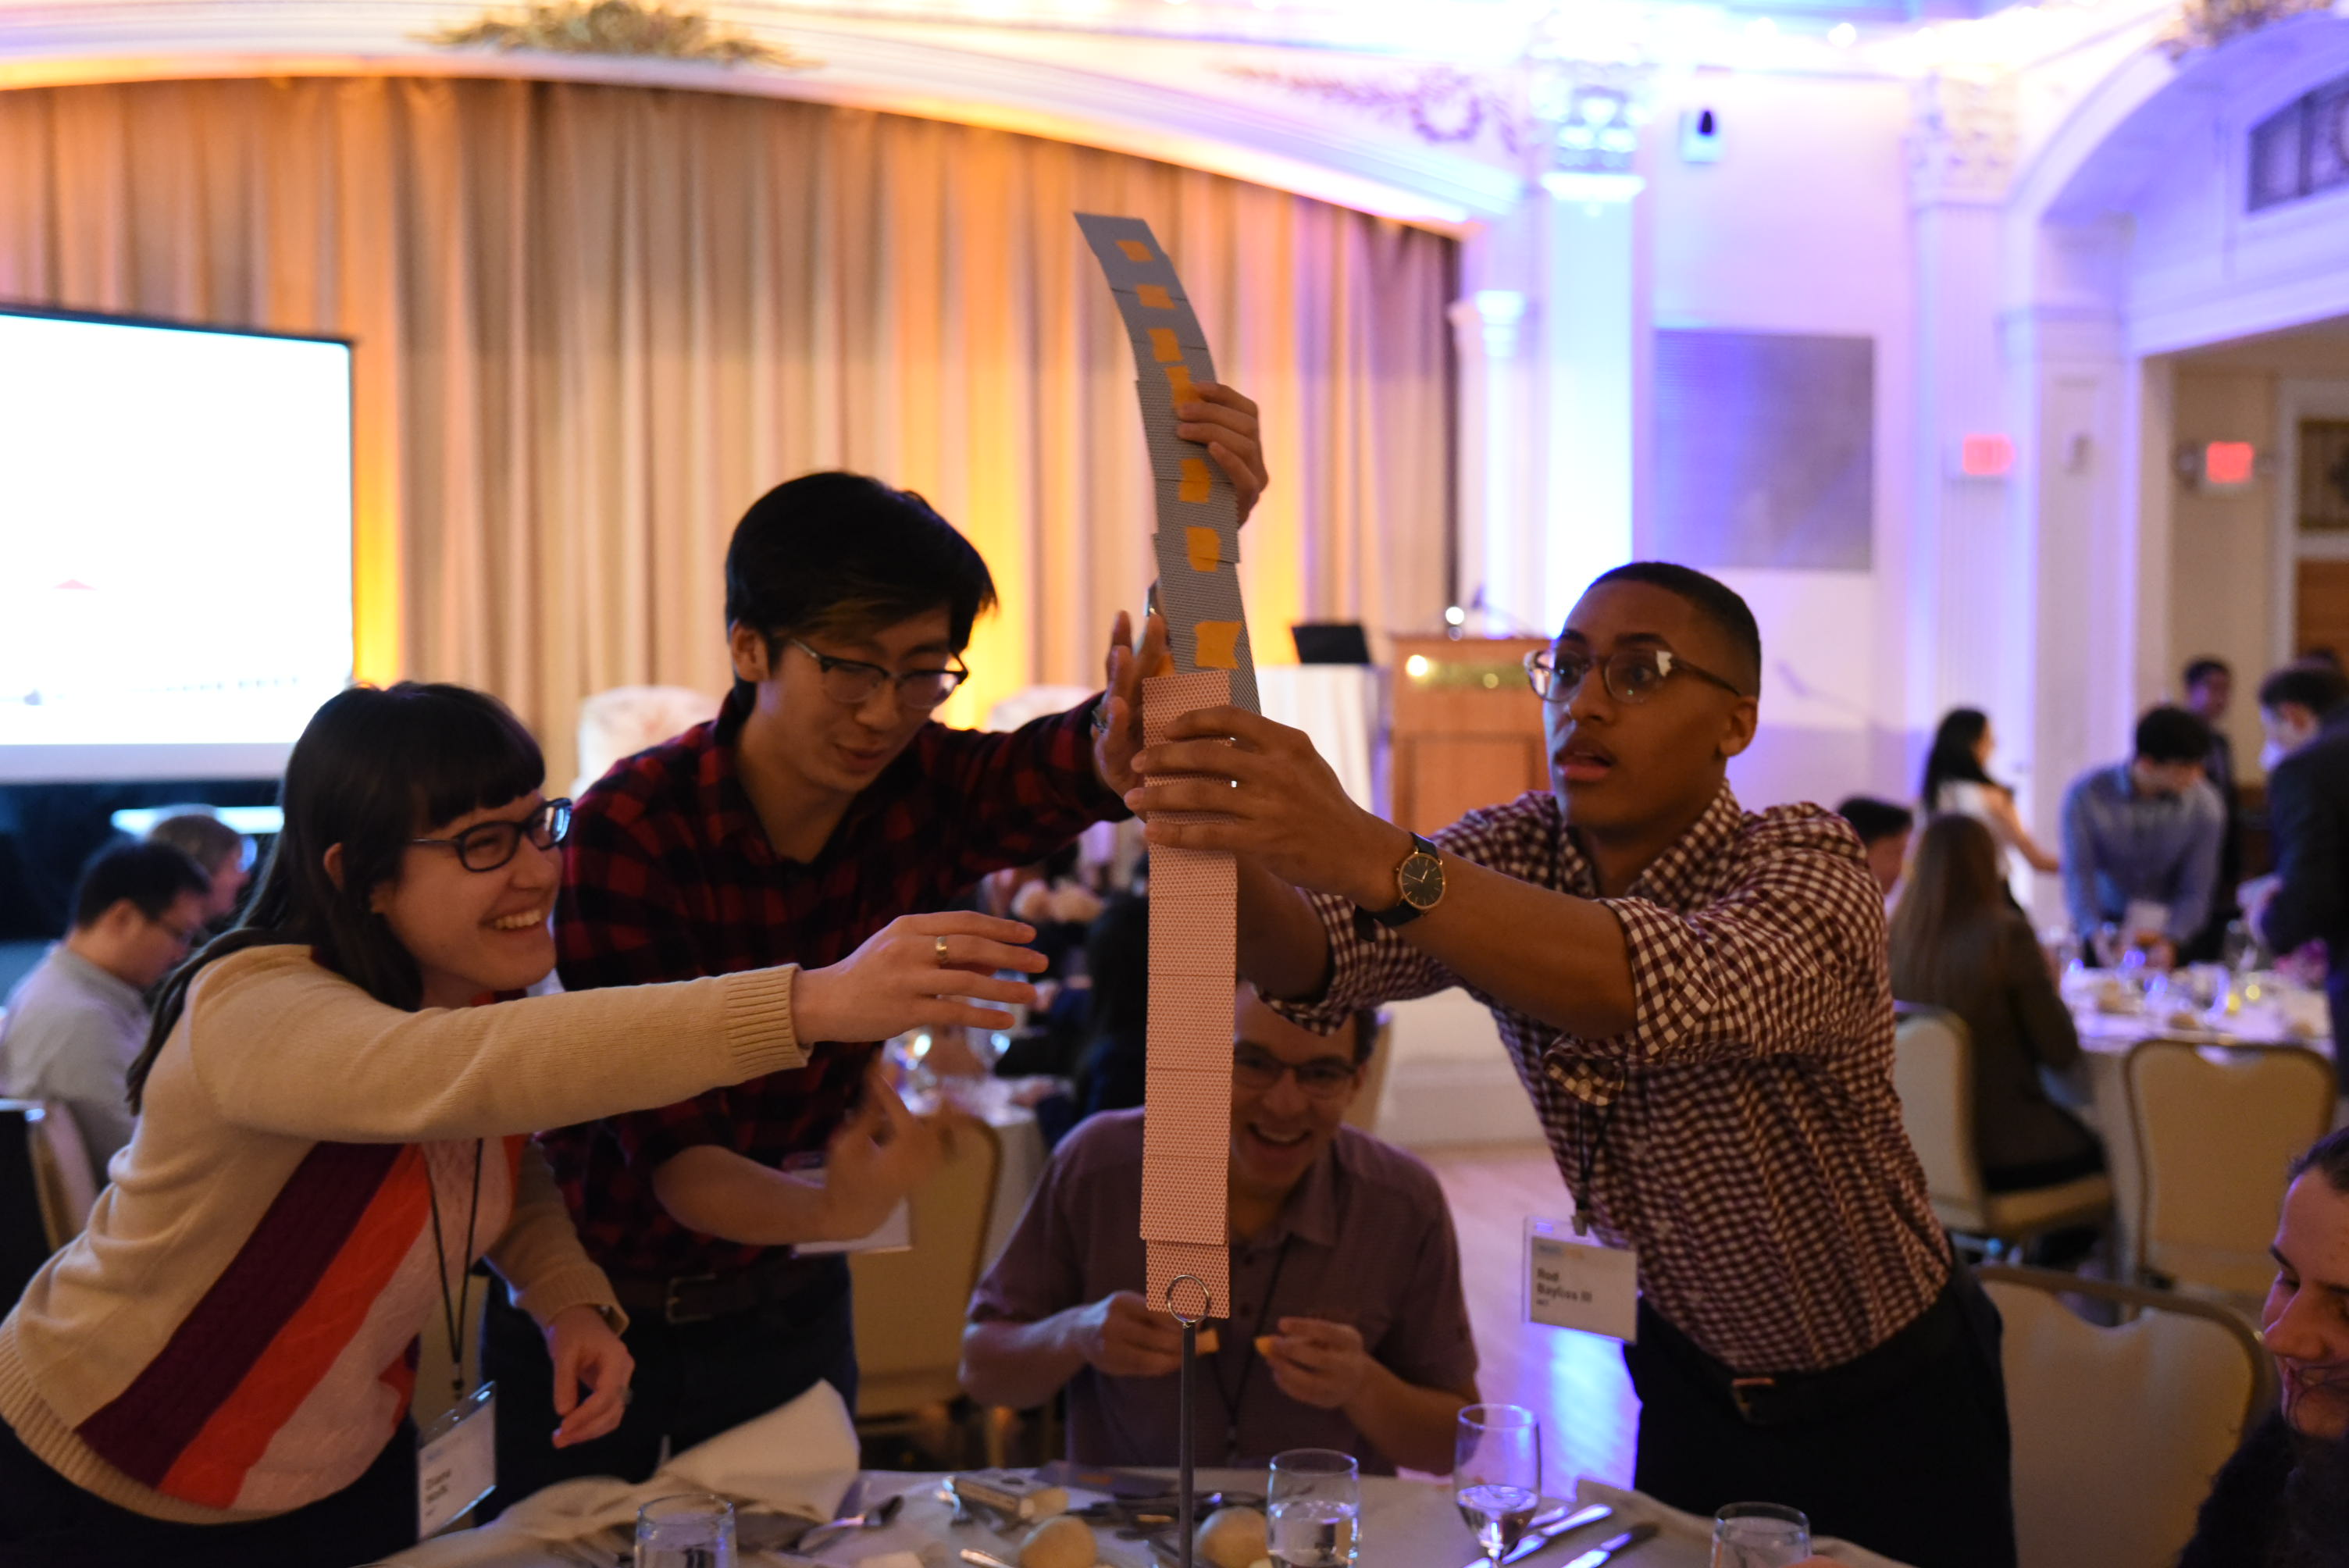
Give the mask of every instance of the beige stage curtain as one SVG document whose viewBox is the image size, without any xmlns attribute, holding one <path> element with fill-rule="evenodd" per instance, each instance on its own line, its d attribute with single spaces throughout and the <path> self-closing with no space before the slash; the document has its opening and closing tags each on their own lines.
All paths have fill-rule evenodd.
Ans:
<svg viewBox="0 0 2349 1568">
<path fill-rule="evenodd" d="M 1263 404 L 1276 487 L 1244 536 L 1244 576 L 1259 657 L 1285 661 L 1292 621 L 1361 618 L 1376 631 L 1432 625 L 1442 603 L 1449 441 L 1445 311 L 1455 258 L 1445 238 L 1229 179 L 1068 144 L 922 119 L 738 96 L 564 84 L 367 77 L 158 84 L 0 92 L 0 299 L 349 336 L 357 342 L 360 672 L 466 681 L 506 696 L 548 741 L 554 778 L 567 778 L 577 701 L 595 689 L 643 681 L 723 688 L 721 553 L 734 520 L 764 488 L 802 471 L 844 466 L 920 490 L 973 537 L 995 572 L 1004 608 L 978 632 L 961 720 L 1033 681 L 1095 681 L 1106 624 L 1148 582 L 1150 494 L 1126 342 L 1070 211 L 1140 214 L 1168 242 L 1230 380 Z"/>
</svg>

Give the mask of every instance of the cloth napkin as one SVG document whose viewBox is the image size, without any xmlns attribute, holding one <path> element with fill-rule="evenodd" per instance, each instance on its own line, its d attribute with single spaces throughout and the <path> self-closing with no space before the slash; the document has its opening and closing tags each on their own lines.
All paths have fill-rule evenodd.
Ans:
<svg viewBox="0 0 2349 1568">
<path fill-rule="evenodd" d="M 840 1396 L 828 1383 L 820 1382 L 793 1401 L 675 1456 L 646 1483 L 633 1484 L 612 1478 L 584 1478 L 556 1484 L 516 1503 L 488 1526 L 434 1538 L 388 1561 L 386 1568 L 458 1568 L 510 1562 L 533 1543 L 581 1541 L 632 1521 L 647 1501 L 684 1492 L 708 1492 L 728 1497 L 740 1507 L 823 1521 L 831 1519 L 859 1472 L 859 1448 L 850 1414 Z"/>
<path fill-rule="evenodd" d="M 1631 1523 L 1654 1523 L 1661 1535 L 1702 1544 L 1709 1551 L 1713 1536 L 1713 1521 L 1672 1509 L 1640 1492 L 1620 1489 L 1585 1477 L 1576 1482 L 1576 1501 L 1578 1506 L 1604 1503 L 1616 1509 L 1618 1517 Z M 1897 1562 L 1834 1538 L 1822 1537 L 1813 1540 L 1814 1553 L 1853 1568 L 1904 1568 Z"/>
</svg>

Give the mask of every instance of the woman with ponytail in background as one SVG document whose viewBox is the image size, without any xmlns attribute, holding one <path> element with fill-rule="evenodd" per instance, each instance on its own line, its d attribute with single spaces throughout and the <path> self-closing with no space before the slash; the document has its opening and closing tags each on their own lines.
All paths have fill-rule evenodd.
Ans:
<svg viewBox="0 0 2349 1568">
<path fill-rule="evenodd" d="M 455 1333 L 468 1270 L 484 1256 L 543 1330 L 557 1371 L 554 1409 L 503 1409 L 501 1421 L 551 1424 L 564 1446 L 600 1436 L 618 1421 L 632 1368 L 609 1283 L 583 1251 L 529 1131 L 667 1103 L 805 1062 L 805 1041 L 881 1038 L 916 1026 L 999 1025 L 1003 1016 L 949 997 L 1027 1002 L 1031 988 L 994 974 L 1041 966 L 1019 923 L 961 913 L 902 919 L 829 969 L 770 968 L 678 984 L 523 998 L 554 965 L 549 926 L 570 802 L 543 798 L 543 758 L 525 728 L 494 699 L 459 686 L 405 684 L 346 691 L 320 707 L 293 751 L 282 789 L 285 827 L 243 923 L 201 952 L 166 986 L 129 1090 L 141 1121 L 82 1234 L 42 1268 L 0 1330 L 0 1559 L 12 1563 L 367 1563 L 413 1542 L 419 1529 L 416 1438 L 408 1416 L 419 1333 Z M 915 1124 L 877 1080 L 861 1114 L 874 1138 Z"/>
</svg>

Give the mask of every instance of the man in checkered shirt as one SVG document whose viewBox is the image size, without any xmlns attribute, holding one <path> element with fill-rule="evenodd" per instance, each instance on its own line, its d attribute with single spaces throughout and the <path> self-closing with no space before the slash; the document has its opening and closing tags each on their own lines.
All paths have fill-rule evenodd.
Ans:
<svg viewBox="0 0 2349 1568">
<path fill-rule="evenodd" d="M 1149 822 L 1152 842 L 1236 851 L 1241 868 L 1240 960 L 1247 975 L 1315 1027 L 1333 1028 L 1358 1009 L 1462 985 L 1492 1009 L 1581 1213 L 1601 1243 L 1638 1252 L 1638 1340 L 1624 1354 L 1642 1405 L 1636 1480 L 1641 1490 L 1698 1514 L 1753 1498 L 1801 1507 L 1816 1528 L 1924 1568 L 2009 1568 L 2014 1556 L 1998 1316 L 1937 1225 L 1892 1085 L 1893 1028 L 1881 902 L 1857 839 L 1840 820 L 1810 805 L 1745 813 L 1726 784 L 1726 766 L 1755 733 L 1762 649 L 1751 611 L 1725 584 L 1682 566 L 1639 562 L 1599 578 L 1528 672 L 1544 709 L 1553 788 L 1470 814 L 1425 842 L 1358 808 L 1301 734 L 1235 709 L 1202 710 L 1136 760 L 1149 782 L 1127 799 L 1141 813 L 1220 810 L 1223 822 Z"/>
</svg>

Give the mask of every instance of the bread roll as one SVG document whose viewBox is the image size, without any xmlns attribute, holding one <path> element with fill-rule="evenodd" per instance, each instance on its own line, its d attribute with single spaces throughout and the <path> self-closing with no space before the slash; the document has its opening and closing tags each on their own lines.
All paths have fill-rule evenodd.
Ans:
<svg viewBox="0 0 2349 1568">
<path fill-rule="evenodd" d="M 1200 1525 L 1196 1540 L 1196 1555 L 1212 1568 L 1248 1568 L 1269 1554 L 1267 1517 L 1257 1509 L 1247 1507 L 1225 1507 L 1215 1511 Z"/>
<path fill-rule="evenodd" d="M 1019 1551 L 1019 1568 L 1095 1568 L 1098 1551 L 1093 1532 L 1084 1521 L 1064 1514 L 1044 1521 L 1027 1535 Z"/>
</svg>

